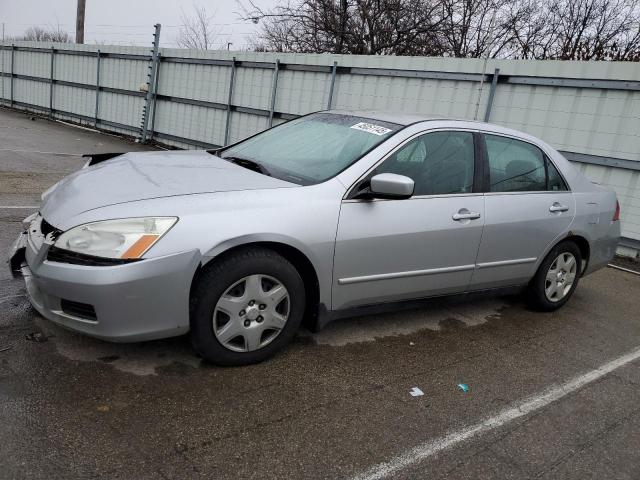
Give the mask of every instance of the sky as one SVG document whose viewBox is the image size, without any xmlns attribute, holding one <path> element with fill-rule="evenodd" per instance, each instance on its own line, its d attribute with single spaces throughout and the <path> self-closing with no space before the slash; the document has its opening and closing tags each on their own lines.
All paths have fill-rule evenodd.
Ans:
<svg viewBox="0 0 640 480">
<path fill-rule="evenodd" d="M 174 48 L 180 30 L 182 10 L 192 15 L 194 5 L 204 6 L 212 19 L 213 28 L 217 34 L 216 38 L 217 48 L 227 48 L 227 42 L 232 42 L 231 49 L 244 49 L 248 44 L 248 37 L 254 35 L 260 26 L 249 22 L 242 21 L 239 17 L 242 13 L 241 3 L 248 6 L 247 0 L 203 0 L 86 0 L 85 29 L 85 44 L 99 43 L 121 45 L 148 45 L 152 42 L 153 27 L 155 23 L 162 23 L 161 46 Z M 20 35 L 31 26 L 49 27 L 58 25 L 75 39 L 76 0 L 0 0 L 0 22 L 4 23 L 5 35 L 10 36 Z M 255 4 L 267 9 L 274 5 L 277 0 L 256 0 Z"/>
</svg>

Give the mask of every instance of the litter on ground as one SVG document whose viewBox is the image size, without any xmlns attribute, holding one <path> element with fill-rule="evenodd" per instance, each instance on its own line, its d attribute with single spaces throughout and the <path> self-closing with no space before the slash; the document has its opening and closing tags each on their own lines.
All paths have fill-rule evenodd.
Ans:
<svg viewBox="0 0 640 480">
<path fill-rule="evenodd" d="M 424 395 L 424 393 L 421 389 L 417 387 L 413 387 L 409 392 L 411 396 L 415 397 Z"/>
</svg>

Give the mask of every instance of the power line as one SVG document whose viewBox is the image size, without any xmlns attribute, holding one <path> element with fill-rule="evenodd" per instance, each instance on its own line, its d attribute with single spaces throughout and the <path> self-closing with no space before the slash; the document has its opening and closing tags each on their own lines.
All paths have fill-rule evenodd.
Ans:
<svg viewBox="0 0 640 480">
<path fill-rule="evenodd" d="M 148 28 L 153 26 L 150 24 L 128 25 L 116 24 L 85 24 L 94 27 L 110 27 L 133 28 Z M 39 23 L 7 23 L 7 25 L 24 26 L 49 26 L 52 24 L 48 23 L 41 22 Z M 242 25 L 248 25 L 252 23 L 248 21 L 246 22 L 238 22 L 216 23 L 210 23 L 209 25 L 219 26 Z M 162 29 L 163 28 L 181 28 L 187 26 L 184 24 L 178 24 L 176 25 L 163 25 Z M 73 26 L 76 24 L 62 23 L 57 23 L 53 26 Z"/>
</svg>

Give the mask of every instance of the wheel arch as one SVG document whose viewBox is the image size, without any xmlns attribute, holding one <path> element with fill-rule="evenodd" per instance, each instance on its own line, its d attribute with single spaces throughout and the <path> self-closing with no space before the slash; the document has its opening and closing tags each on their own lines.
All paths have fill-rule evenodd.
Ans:
<svg viewBox="0 0 640 480">
<path fill-rule="evenodd" d="M 573 231 L 569 231 L 558 237 L 551 243 L 547 247 L 540 256 L 535 263 L 535 268 L 531 275 L 531 279 L 535 275 L 543 261 L 554 248 L 561 243 L 567 241 L 572 241 L 578 246 L 582 258 L 581 275 L 585 273 L 588 266 L 591 253 L 591 249 L 589 241 L 587 238 L 578 232 Z"/>
<path fill-rule="evenodd" d="M 582 263 L 581 270 L 581 274 L 585 272 L 587 268 L 589 261 L 591 253 L 591 249 L 588 240 L 584 237 L 580 235 L 574 233 L 570 233 L 567 237 L 563 238 L 562 241 L 571 241 L 575 243 L 578 247 L 580 251 Z"/>
<path fill-rule="evenodd" d="M 213 262 L 219 261 L 241 250 L 251 248 L 264 248 L 274 251 L 289 261 L 296 269 L 302 278 L 305 287 L 306 307 L 303 324 L 313 328 L 318 315 L 320 300 L 320 285 L 316 267 L 308 256 L 296 242 L 286 237 L 276 236 L 252 236 L 242 237 L 227 241 L 213 248 L 202 257 L 202 261 L 194 274 L 191 287 L 192 292 L 203 269 Z"/>
<path fill-rule="evenodd" d="M 591 248 L 587 238 L 576 232 L 570 231 L 566 234 L 558 238 L 549 246 L 536 264 L 536 271 L 549 253 L 552 250 L 558 245 L 566 241 L 570 241 L 576 244 L 580 251 L 582 264 L 581 269 L 581 275 L 585 272 L 588 265 L 591 253 Z"/>
</svg>

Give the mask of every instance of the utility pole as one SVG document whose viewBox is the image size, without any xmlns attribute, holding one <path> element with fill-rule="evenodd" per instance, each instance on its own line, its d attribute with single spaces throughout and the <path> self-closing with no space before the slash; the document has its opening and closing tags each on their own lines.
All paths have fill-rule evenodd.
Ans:
<svg viewBox="0 0 640 480">
<path fill-rule="evenodd" d="M 76 44 L 84 44 L 84 35 L 85 13 L 85 8 L 86 0 L 77 0 L 77 5 L 76 28 Z"/>
</svg>

